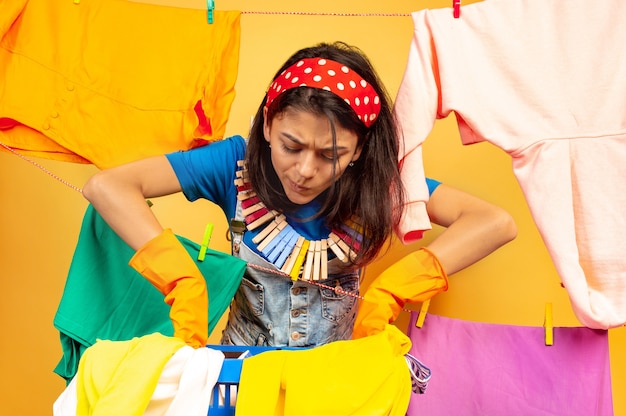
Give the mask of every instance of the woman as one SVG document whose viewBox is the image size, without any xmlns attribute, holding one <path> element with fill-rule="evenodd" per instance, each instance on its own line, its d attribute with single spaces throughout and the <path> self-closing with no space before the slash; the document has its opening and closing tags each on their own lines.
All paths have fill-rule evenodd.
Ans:
<svg viewBox="0 0 626 416">
<path fill-rule="evenodd" d="M 149 158 L 97 173 L 83 188 L 83 193 L 120 237 L 138 252 L 129 263 L 164 294 L 177 336 L 196 348 L 205 345 L 207 338 L 207 295 L 203 277 L 170 230 L 164 229 L 146 204 L 145 199 L 182 191 L 190 201 L 204 197 L 220 206 L 230 222 L 234 254 L 248 262 L 247 271 L 232 303 L 222 342 L 226 344 L 309 347 L 350 338 L 357 310 L 356 296 L 359 291 L 359 270 L 378 255 L 398 223 L 403 196 L 398 167 L 398 139 L 387 93 L 369 61 L 359 50 L 341 42 L 302 49 L 291 56 L 277 72 L 257 112 L 248 139 L 236 136 L 193 150 Z M 501 245 L 505 239 L 497 232 L 481 250 L 457 260 L 458 254 L 441 249 L 442 262 L 452 268 L 463 267 Z M 444 223 L 460 219 L 461 208 L 440 206 L 433 215 Z M 450 223 L 450 240 L 465 221 Z M 453 202 L 460 195 L 449 189 L 442 197 L 445 202 L 448 194 Z"/>
</svg>

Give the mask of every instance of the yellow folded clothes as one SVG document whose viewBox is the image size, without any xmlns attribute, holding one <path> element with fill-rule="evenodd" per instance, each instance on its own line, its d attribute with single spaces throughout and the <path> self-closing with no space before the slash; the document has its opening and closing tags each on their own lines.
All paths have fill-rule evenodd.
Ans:
<svg viewBox="0 0 626 416">
<path fill-rule="evenodd" d="M 169 359 L 181 348 L 186 345 L 181 339 L 156 333 L 126 341 L 108 341 L 100 340 L 86 350 L 79 363 L 77 375 L 77 416 L 108 416 L 112 415 L 139 416 L 143 415 L 153 394 L 164 367 Z"/>
<path fill-rule="evenodd" d="M 404 356 L 411 347 L 410 339 L 394 325 L 387 325 L 384 330 L 374 335 L 354 340 L 338 341 L 308 350 L 280 350 L 264 352 L 244 360 L 240 381 L 236 409 L 236 416 L 270 416 L 376 415 L 405 416 L 411 395 L 411 376 Z"/>
</svg>

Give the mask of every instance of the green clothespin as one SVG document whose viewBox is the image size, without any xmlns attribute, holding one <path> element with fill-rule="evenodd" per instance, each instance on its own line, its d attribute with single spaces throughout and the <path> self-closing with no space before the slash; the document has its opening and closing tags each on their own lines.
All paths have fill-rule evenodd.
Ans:
<svg viewBox="0 0 626 416">
<path fill-rule="evenodd" d="M 198 256 L 198 261 L 204 261 L 206 254 L 210 241 L 213 230 L 213 226 L 214 227 L 212 223 L 208 223 L 205 229 L 205 233 L 204 234 L 203 239 Z"/>
<path fill-rule="evenodd" d="M 207 11 L 208 23 L 211 24 L 212 24 L 214 20 L 214 16 L 215 2 L 214 0 L 207 0 Z"/>
</svg>

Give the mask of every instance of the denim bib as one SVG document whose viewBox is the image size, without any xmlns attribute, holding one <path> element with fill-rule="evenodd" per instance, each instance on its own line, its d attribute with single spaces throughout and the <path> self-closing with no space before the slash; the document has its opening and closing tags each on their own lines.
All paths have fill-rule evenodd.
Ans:
<svg viewBox="0 0 626 416">
<path fill-rule="evenodd" d="M 318 346 L 334 341 L 351 339 L 357 308 L 357 297 L 346 293 L 358 294 L 360 281 L 359 271 L 346 272 L 341 261 L 335 257 L 328 262 L 328 279 L 317 282 L 294 280 L 280 273 L 276 266 L 264 259 L 244 243 L 242 233 L 233 232 L 233 255 L 243 260 L 248 264 L 240 286 L 237 291 L 231 304 L 228 321 L 223 333 L 222 344 L 233 345 L 306 347 Z M 238 200 L 235 220 L 243 221 L 241 202 Z"/>
</svg>

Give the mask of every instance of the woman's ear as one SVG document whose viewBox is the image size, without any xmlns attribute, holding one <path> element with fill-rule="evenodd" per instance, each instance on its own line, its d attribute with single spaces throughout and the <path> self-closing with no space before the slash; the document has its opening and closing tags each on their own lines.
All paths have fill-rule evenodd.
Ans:
<svg viewBox="0 0 626 416">
<path fill-rule="evenodd" d="M 359 159 L 360 156 L 362 151 L 362 146 L 358 146 L 355 151 L 354 153 L 351 161 L 354 162 Z"/>
<path fill-rule="evenodd" d="M 267 109 L 268 108 L 264 107 L 263 112 L 263 121 L 264 119 L 263 127 L 263 131 L 265 140 L 269 143 L 270 141 L 270 128 L 267 117 Z"/>
</svg>

